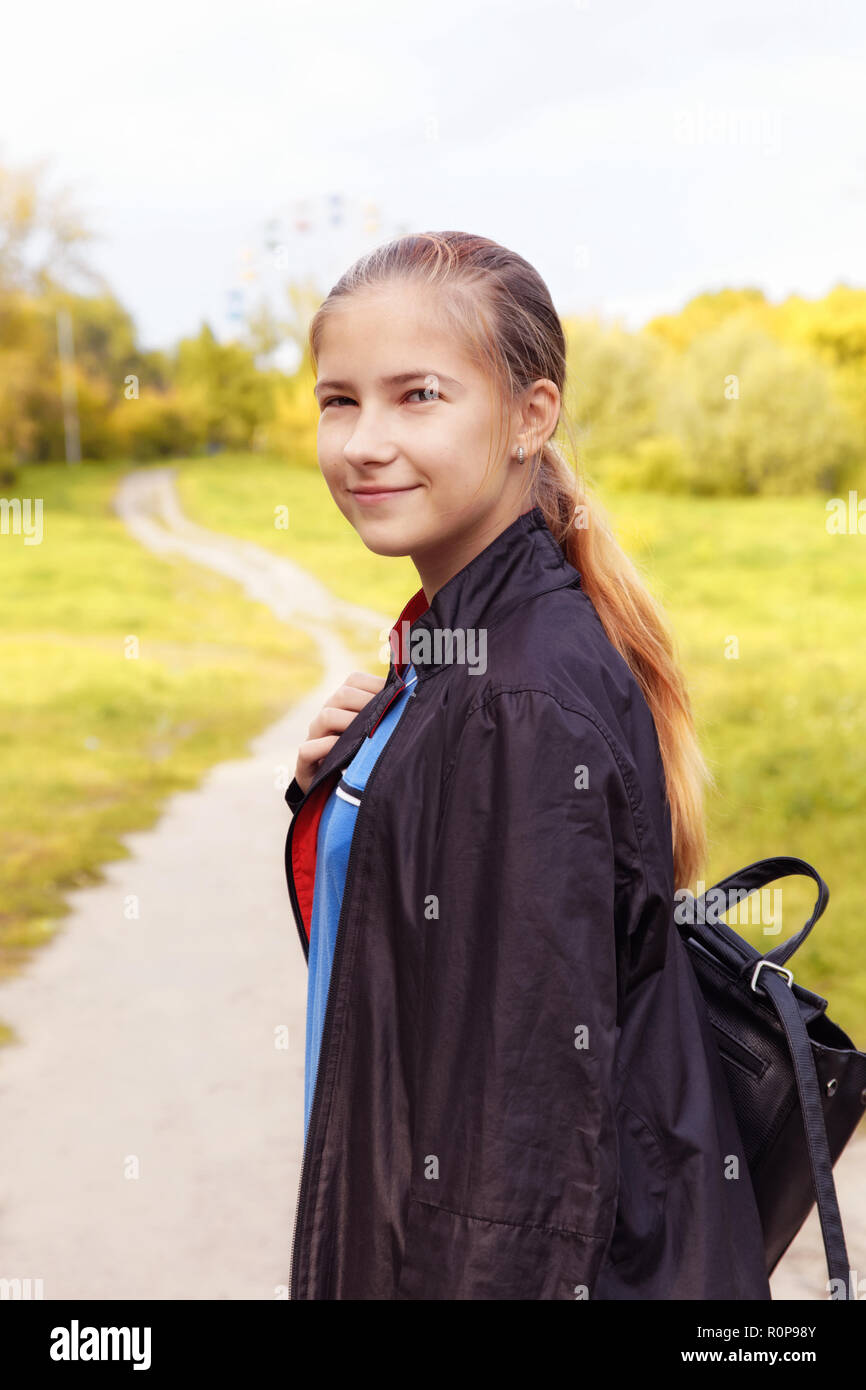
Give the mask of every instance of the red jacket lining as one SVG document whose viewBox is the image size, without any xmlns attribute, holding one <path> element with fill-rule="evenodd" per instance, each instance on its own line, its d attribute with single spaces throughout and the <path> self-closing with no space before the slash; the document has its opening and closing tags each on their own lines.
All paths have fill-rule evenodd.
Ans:
<svg viewBox="0 0 866 1390">
<path fill-rule="evenodd" d="M 305 935 L 309 944 L 316 872 L 318 828 L 327 799 L 342 774 L 339 766 L 318 785 L 299 809 L 296 816 L 298 823 L 293 830 L 291 855 L 295 889 Z M 403 620 L 412 624 L 429 606 L 422 586 L 407 602 L 390 632 L 389 641 L 394 654 L 397 673 L 401 679 L 409 661 L 396 662 Z M 371 735 L 394 698 L 399 692 L 395 690 L 370 731 Z"/>
</svg>

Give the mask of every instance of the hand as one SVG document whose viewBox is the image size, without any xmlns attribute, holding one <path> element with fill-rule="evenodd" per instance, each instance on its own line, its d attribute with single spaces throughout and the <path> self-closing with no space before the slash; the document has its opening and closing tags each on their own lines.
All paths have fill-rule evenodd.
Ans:
<svg viewBox="0 0 866 1390">
<path fill-rule="evenodd" d="M 352 672 L 310 724 L 307 739 L 300 745 L 294 777 L 305 794 L 313 780 L 317 767 L 358 713 L 383 687 L 386 677 L 363 672 Z"/>
</svg>

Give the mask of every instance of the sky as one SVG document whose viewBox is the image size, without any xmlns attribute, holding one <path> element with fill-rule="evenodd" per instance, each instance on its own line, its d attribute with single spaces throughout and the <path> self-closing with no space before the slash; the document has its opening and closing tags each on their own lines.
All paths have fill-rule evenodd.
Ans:
<svg viewBox="0 0 866 1390">
<path fill-rule="evenodd" d="M 134 8 L 105 0 L 31 1 L 6 10 L 0 73 L 0 163 L 16 166 L 47 158 L 52 186 L 70 187 L 99 237 L 89 256 L 135 319 L 143 347 L 167 347 L 207 322 L 223 340 L 237 332 L 237 316 L 263 296 L 278 297 L 287 278 L 310 281 L 321 296 L 363 251 L 402 232 L 454 228 L 488 235 L 524 255 L 543 275 L 560 315 L 595 313 L 635 328 L 658 312 L 675 312 L 695 294 L 728 286 L 757 286 L 775 301 L 791 293 L 820 297 L 837 283 L 866 286 L 866 7 L 861 0 L 731 0 L 720 6 L 693 0 L 440 0 L 422 7 L 389 0 L 318 5 L 270 0 L 151 0 Z"/>
</svg>

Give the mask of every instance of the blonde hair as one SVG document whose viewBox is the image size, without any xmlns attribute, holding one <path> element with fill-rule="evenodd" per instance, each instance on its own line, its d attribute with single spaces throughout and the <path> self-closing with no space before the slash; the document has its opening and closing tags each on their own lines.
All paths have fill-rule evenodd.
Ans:
<svg viewBox="0 0 866 1390">
<path fill-rule="evenodd" d="M 671 817 L 675 886 L 684 888 L 695 881 L 707 856 L 703 787 L 714 782 L 699 746 L 686 683 L 663 610 L 614 536 L 601 507 L 551 438 L 532 455 L 527 471 L 527 493 L 540 508 L 566 559 L 573 565 L 611 643 L 629 665 L 651 710 L 658 738 Z M 564 399 L 566 375 L 566 339 L 544 280 L 524 258 L 487 238 L 454 230 L 401 236 L 367 253 L 341 277 L 310 321 L 309 354 L 314 365 L 330 307 L 352 293 L 398 280 L 440 287 L 439 305 L 450 330 L 458 334 L 487 374 L 503 408 L 500 417 L 500 440 L 509 407 L 538 378 L 554 381 Z M 577 457 L 578 445 L 563 404 L 556 426 L 563 425 Z"/>
</svg>

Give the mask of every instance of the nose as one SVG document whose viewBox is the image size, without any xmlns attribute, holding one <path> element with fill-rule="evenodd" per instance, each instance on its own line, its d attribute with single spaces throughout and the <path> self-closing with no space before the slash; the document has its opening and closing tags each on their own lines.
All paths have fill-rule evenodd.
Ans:
<svg viewBox="0 0 866 1390">
<path fill-rule="evenodd" d="M 375 463 L 383 464 L 392 461 L 396 454 L 395 446 L 389 442 L 381 419 L 377 417 L 374 410 L 369 407 L 358 411 L 354 428 L 343 446 L 344 457 L 348 463 L 356 467 L 362 467 L 366 464 Z"/>
</svg>

